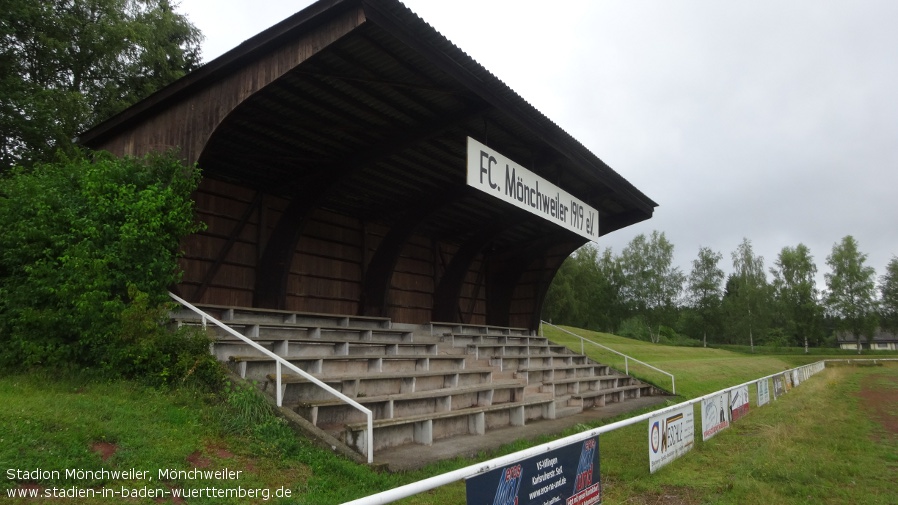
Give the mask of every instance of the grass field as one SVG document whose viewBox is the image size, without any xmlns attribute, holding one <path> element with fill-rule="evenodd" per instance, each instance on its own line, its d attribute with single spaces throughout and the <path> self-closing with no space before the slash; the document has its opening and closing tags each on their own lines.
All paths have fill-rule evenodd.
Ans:
<svg viewBox="0 0 898 505">
<path fill-rule="evenodd" d="M 233 390 L 222 403 L 192 390 L 161 392 L 124 382 L 111 383 L 43 373 L 0 376 L 0 503 L 253 503 L 336 504 L 477 462 L 469 460 L 449 461 L 414 473 L 382 474 L 349 462 L 292 435 L 287 427 L 263 411 L 241 424 L 232 422 L 259 404 L 245 391 Z M 704 444 L 699 433 L 695 450 L 653 474 L 649 474 L 645 422 L 615 431 L 601 437 L 601 472 L 607 504 L 638 504 L 767 503 L 898 504 L 898 437 L 888 419 L 898 420 L 898 367 L 830 367 L 778 400 L 757 409 L 753 402 L 750 414 Z M 750 355 L 713 349 L 668 347 L 601 334 L 581 332 L 588 337 L 675 374 L 678 394 L 688 399 L 822 358 L 798 356 Z M 8 498 L 8 493 L 32 490 L 43 495 L 55 490 L 99 493 L 124 487 L 169 490 L 165 500 L 149 497 L 39 498 Z M 403 501 L 416 504 L 464 504 L 464 483 L 456 483 Z M 132 469 L 147 472 L 143 479 L 102 473 L 83 480 L 65 476 L 66 469 L 122 471 Z M 237 478 L 227 479 L 194 475 L 158 474 L 163 469 L 187 471 L 193 469 L 241 471 Z M 631 363 L 630 371 L 668 389 L 670 380 L 664 375 L 655 377 Z M 172 489 L 187 491 L 209 490 L 205 495 L 180 501 L 171 499 Z M 520 449 L 547 439 L 517 443 L 485 458 Z M 586 349 L 598 359 L 623 368 L 614 358 Z M 245 494 L 231 498 L 211 496 L 214 491 Z M 565 341 L 567 335 L 545 331 L 552 340 Z M 869 392 L 878 391 L 882 400 L 877 407 Z M 43 475 L 15 474 L 40 469 Z M 292 494 L 288 499 L 275 496 L 278 491 Z"/>
</svg>

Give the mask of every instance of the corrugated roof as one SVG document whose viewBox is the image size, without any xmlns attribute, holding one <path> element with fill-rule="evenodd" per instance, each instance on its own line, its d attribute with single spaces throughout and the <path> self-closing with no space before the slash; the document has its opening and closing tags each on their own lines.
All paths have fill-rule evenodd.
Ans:
<svg viewBox="0 0 898 505">
<path fill-rule="evenodd" d="M 360 215 L 389 222 L 409 210 L 409 199 L 426 201 L 451 190 L 461 195 L 447 205 L 426 232 L 442 235 L 467 233 L 487 220 L 504 219 L 519 212 L 484 195 L 464 191 L 465 139 L 469 135 L 497 149 L 601 211 L 600 231 L 604 233 L 649 218 L 657 204 L 401 3 L 394 0 L 322 0 L 268 29 L 127 110 L 81 135 L 82 144 L 94 145 L 128 125 L 145 120 L 160 109 L 191 96 L 222 77 L 258 60 L 261 56 L 353 8 L 364 8 L 365 23 L 245 100 L 217 127 L 198 160 L 205 173 L 287 196 L 310 184 L 329 184 L 329 195 L 323 206 L 348 215 Z M 547 221 L 521 218 L 502 241 L 511 244 L 558 231 Z"/>
</svg>

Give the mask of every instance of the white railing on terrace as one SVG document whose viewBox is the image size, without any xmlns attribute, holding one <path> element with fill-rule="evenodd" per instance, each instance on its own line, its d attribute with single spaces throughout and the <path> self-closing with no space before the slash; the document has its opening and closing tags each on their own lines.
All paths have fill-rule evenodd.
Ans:
<svg viewBox="0 0 898 505">
<path fill-rule="evenodd" d="M 545 321 L 541 321 L 542 324 L 550 326 L 558 330 L 580 339 L 581 349 L 581 354 L 585 355 L 585 343 L 587 342 L 591 344 L 623 357 L 625 365 L 625 374 L 629 376 L 629 361 L 631 360 L 658 372 L 670 377 L 672 384 L 671 394 L 676 394 L 675 383 L 675 379 L 674 375 L 637 359 L 598 343 L 592 340 L 552 324 Z"/>
<path fill-rule="evenodd" d="M 369 464 L 373 463 L 373 415 L 372 411 L 311 375 L 307 372 L 290 363 L 282 357 L 267 349 L 196 307 L 173 293 L 169 292 L 170 297 L 185 307 L 201 316 L 204 328 L 207 321 L 212 323 L 245 342 L 260 352 L 274 360 L 276 364 L 276 406 L 281 407 L 283 402 L 282 383 L 282 367 L 286 367 L 332 394 L 344 402 L 363 412 L 367 418 L 367 432 L 366 436 L 367 460 Z"/>
<path fill-rule="evenodd" d="M 775 373 L 674 405 L 586 431 L 514 453 L 426 479 L 345 503 L 342 505 L 380 505 L 389 503 L 434 489 L 449 484 L 492 471 L 531 457 L 537 456 L 622 428 L 644 421 L 667 412 L 690 406 L 734 389 L 750 385 L 780 375 L 797 371 L 800 375 L 802 382 L 825 368 L 825 360 Z"/>
</svg>

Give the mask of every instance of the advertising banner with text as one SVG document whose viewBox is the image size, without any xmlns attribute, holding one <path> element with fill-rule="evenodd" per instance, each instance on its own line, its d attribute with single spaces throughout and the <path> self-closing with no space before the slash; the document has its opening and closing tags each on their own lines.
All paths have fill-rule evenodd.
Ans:
<svg viewBox="0 0 898 505">
<path fill-rule="evenodd" d="M 469 137 L 467 141 L 467 184 L 485 193 L 529 212 L 592 241 L 597 241 L 599 236 L 598 219 L 598 211 L 551 183 L 493 149 Z"/>
<path fill-rule="evenodd" d="M 693 407 L 691 404 L 649 419 L 648 428 L 650 470 L 651 474 L 686 453 L 694 447 L 694 418 Z"/>
<path fill-rule="evenodd" d="M 757 405 L 762 406 L 768 403 L 770 399 L 769 380 L 766 378 L 758 381 L 757 384 L 757 392 L 758 398 Z"/>
<path fill-rule="evenodd" d="M 571 444 L 542 455 L 525 459 L 514 464 L 466 479 L 466 505 L 592 505 L 602 503 L 602 489 L 600 480 L 599 437 L 595 436 L 579 443 Z"/>
<path fill-rule="evenodd" d="M 723 392 L 710 398 L 704 399 L 701 404 L 702 428 L 702 435 L 703 441 L 708 440 L 720 431 L 729 427 L 729 396 L 727 392 Z"/>
<path fill-rule="evenodd" d="M 750 408 L 749 403 L 749 390 L 747 385 L 730 390 L 730 397 L 731 419 L 734 422 L 748 414 Z"/>
</svg>

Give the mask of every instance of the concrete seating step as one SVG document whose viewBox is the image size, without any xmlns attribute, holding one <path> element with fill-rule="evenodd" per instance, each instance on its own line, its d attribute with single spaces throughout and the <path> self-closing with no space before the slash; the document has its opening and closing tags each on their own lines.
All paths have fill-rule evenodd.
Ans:
<svg viewBox="0 0 898 505">
<path fill-rule="evenodd" d="M 629 376 L 623 375 L 601 375 L 590 377 L 577 377 L 558 379 L 543 381 L 543 392 L 550 392 L 557 396 L 585 393 L 589 391 L 598 391 L 610 389 L 622 386 L 630 385 L 636 380 Z"/>
<path fill-rule="evenodd" d="M 531 331 L 525 328 L 505 327 L 497 326 L 459 323 L 445 322 L 432 322 L 425 326 L 429 329 L 430 334 L 434 336 L 444 335 L 448 333 L 461 334 L 494 334 L 517 335 L 530 335 Z"/>
<path fill-rule="evenodd" d="M 362 375 L 316 376 L 316 378 L 345 395 L 353 398 L 413 393 L 474 386 L 489 387 L 492 382 L 492 369 L 467 369 L 456 371 L 420 371 L 389 373 L 371 373 Z M 291 374 L 282 374 L 281 384 L 284 401 L 290 402 L 294 401 L 331 400 L 333 396 L 302 376 Z M 275 388 L 276 376 L 272 374 L 266 377 L 265 388 Z"/>
<path fill-rule="evenodd" d="M 487 334 L 470 334 L 446 333 L 439 337 L 440 341 L 455 347 L 463 347 L 469 345 L 550 345 L 549 341 L 544 337 L 525 335 Z"/>
<path fill-rule="evenodd" d="M 474 356 L 478 359 L 509 356 L 537 356 L 560 355 L 569 355 L 573 353 L 566 347 L 561 345 L 539 344 L 534 345 L 518 344 L 468 344 L 466 347 L 468 354 Z"/>
<path fill-rule="evenodd" d="M 333 340 L 354 341 L 408 342 L 414 342 L 414 333 L 410 330 L 370 328 L 343 326 L 339 327 L 331 326 L 277 323 L 226 323 L 229 327 L 241 334 L 254 339 L 280 339 L 303 338 L 317 338 Z M 172 322 L 178 326 L 201 326 L 203 321 L 199 318 L 173 318 Z M 215 325 L 206 324 L 207 332 L 214 336 L 230 336 L 227 331 Z M 436 339 L 426 339 L 425 341 L 436 342 Z"/>
<path fill-rule="evenodd" d="M 596 363 L 585 363 L 544 367 L 540 366 L 518 368 L 515 372 L 515 376 L 526 380 L 530 383 L 537 383 L 559 379 L 568 379 L 580 377 L 594 377 L 608 375 L 611 370 L 609 366 Z"/>
<path fill-rule="evenodd" d="M 388 329 L 392 327 L 391 318 L 366 316 L 331 314 L 257 308 L 235 307 L 206 304 L 196 304 L 197 308 L 226 323 L 238 322 L 261 323 L 285 323 L 315 326 L 334 326 L 375 328 Z M 183 307 L 175 314 L 193 317 L 197 315 Z"/>
<path fill-rule="evenodd" d="M 634 399 L 654 394 L 654 386 L 643 383 L 638 384 L 632 384 L 592 391 L 585 391 L 581 393 L 576 393 L 571 396 L 572 400 L 580 402 L 583 408 L 602 407 L 609 403 L 622 402 L 628 399 Z"/>
<path fill-rule="evenodd" d="M 465 356 L 447 355 L 395 354 L 397 355 L 339 355 L 305 356 L 286 358 L 288 362 L 309 373 L 316 374 L 363 374 L 379 372 L 424 371 L 450 371 L 465 370 L 467 361 Z M 276 369 L 274 360 L 266 356 L 233 356 L 228 356 L 229 363 L 233 370 L 243 378 L 262 380 L 269 374 L 275 373 Z"/>
<path fill-rule="evenodd" d="M 522 385 L 512 382 L 496 382 L 422 391 L 374 396 L 360 396 L 353 399 L 371 410 L 375 420 L 381 420 L 417 416 L 436 415 L 455 410 L 521 401 L 524 397 Z M 287 403 L 299 414 L 318 426 L 332 426 L 365 421 L 365 415 L 354 407 L 332 397 L 312 400 L 303 399 Z"/>
<path fill-rule="evenodd" d="M 440 413 L 377 420 L 373 422 L 374 436 L 374 450 L 412 443 L 430 445 L 434 440 L 463 435 L 482 435 L 492 428 L 510 426 L 524 426 L 528 420 L 549 418 L 550 411 L 554 409 L 554 400 L 547 397 L 538 397 L 520 401 L 454 410 Z M 366 453 L 366 438 L 367 422 L 346 424 L 342 437 L 346 444 L 362 453 Z"/>
<path fill-rule="evenodd" d="M 592 362 L 584 355 L 568 354 L 561 355 L 553 354 L 551 355 L 509 356 L 486 356 L 481 359 L 488 359 L 491 366 L 497 366 L 502 371 L 536 367 L 560 367 L 576 365 L 584 365 Z"/>
<path fill-rule="evenodd" d="M 431 343 L 405 342 L 395 342 L 372 340 L 361 340 L 321 338 L 295 337 L 283 339 L 259 339 L 254 341 L 274 353 L 285 358 L 330 355 L 343 356 L 362 355 L 366 356 L 373 355 L 383 356 L 409 354 L 429 355 L 433 356 L 438 355 L 439 350 L 437 344 Z M 219 360 L 224 361 L 233 355 L 254 356 L 264 355 L 239 338 L 226 333 L 217 338 L 213 345 L 213 352 Z"/>
</svg>

